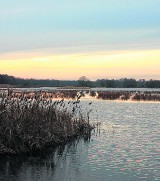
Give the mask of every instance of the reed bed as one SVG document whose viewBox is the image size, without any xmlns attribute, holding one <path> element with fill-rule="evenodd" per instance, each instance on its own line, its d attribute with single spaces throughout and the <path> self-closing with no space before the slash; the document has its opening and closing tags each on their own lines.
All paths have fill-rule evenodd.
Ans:
<svg viewBox="0 0 160 181">
<path fill-rule="evenodd" d="M 97 99 L 112 100 L 123 100 L 125 101 L 129 100 L 136 101 L 160 101 L 160 91 L 152 91 L 154 92 L 148 91 L 118 91 L 114 90 L 116 91 L 90 91 L 90 95 L 93 97 L 96 97 Z"/>
<path fill-rule="evenodd" d="M 84 96 L 82 91 L 74 90 L 36 90 L 32 91 L 28 90 L 23 91 L 16 89 L 8 89 L 10 90 L 4 89 L 6 90 L 0 90 L 0 97 L 1 97 L 5 96 L 9 94 L 11 98 L 24 98 L 31 99 L 35 98 L 35 99 L 39 98 L 44 99 L 54 99 L 58 98 L 59 99 L 63 98 L 68 99 L 76 99 L 77 93 L 78 95 L 80 91 L 81 92 L 81 96 Z"/>
<path fill-rule="evenodd" d="M 84 135 L 89 135 L 93 127 L 89 122 L 89 117 L 82 114 L 82 111 L 79 105 L 80 101 L 80 95 L 76 95 L 75 100 L 65 102 L 64 99 L 53 101 L 50 97 L 44 96 L 43 92 L 34 93 L 28 97 L 24 92 L 16 94 L 11 90 L 0 92 L 0 154 L 9 154 L 32 153 L 45 148 L 51 145 L 64 144 L 71 139 Z"/>
</svg>

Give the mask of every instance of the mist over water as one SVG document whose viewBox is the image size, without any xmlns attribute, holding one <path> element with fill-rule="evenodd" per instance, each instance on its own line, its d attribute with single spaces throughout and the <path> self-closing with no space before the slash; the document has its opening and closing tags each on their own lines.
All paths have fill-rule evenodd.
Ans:
<svg viewBox="0 0 160 181">
<path fill-rule="evenodd" d="M 160 180 L 160 104 L 156 103 L 142 102 L 108 101 L 92 99 L 85 97 L 87 98 L 82 98 L 81 103 L 84 111 L 93 110 L 90 114 L 90 120 L 97 121 L 100 123 L 99 127 L 93 131 L 90 139 L 88 140 L 81 139 L 57 148 L 51 148 L 46 152 L 35 157 L 0 158 L 0 180 L 8 181 L 12 180 L 17 181 L 37 181 L 41 180 L 54 181 L 86 181 L 109 180 L 128 181 L 143 180 L 151 181 Z M 92 101 L 91 105 L 88 104 Z"/>
</svg>

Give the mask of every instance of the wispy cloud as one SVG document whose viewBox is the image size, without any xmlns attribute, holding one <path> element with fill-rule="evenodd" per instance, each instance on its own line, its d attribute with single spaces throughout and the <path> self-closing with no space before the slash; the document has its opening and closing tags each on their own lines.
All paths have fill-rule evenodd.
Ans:
<svg viewBox="0 0 160 181">
<path fill-rule="evenodd" d="M 83 0 L 79 1 L 71 0 L 60 0 L 56 1 L 50 0 L 13 0 L 0 1 L 0 72 L 5 73 L 12 74 L 17 76 L 32 77 L 36 71 L 36 75 L 45 78 L 62 78 L 66 77 L 71 78 L 73 75 L 77 78 L 83 74 L 92 78 L 105 77 L 107 71 L 109 76 L 126 76 L 130 73 L 135 76 L 157 75 L 160 74 L 158 69 L 160 57 L 159 53 L 160 47 L 160 13 L 159 9 L 160 5 L 160 0 L 154 0 L 150 1 L 142 0 Z M 128 65 L 132 63 L 132 67 Z M 144 67 L 143 72 L 141 67 Z M 137 66 L 134 65 L 135 61 Z M 153 52 L 148 54 L 147 52 Z"/>
<path fill-rule="evenodd" d="M 95 1 L 87 0 L 78 1 L 70 0 L 61 0 L 57 1 L 49 0 L 44 1 L 42 0 L 33 0 L 35 1 L 27 0 L 23 1 L 15 0 L 14 1 L 7 0 L 3 1 L 0 1 L 0 51 L 3 52 L 38 49 L 42 48 L 62 49 L 67 48 L 72 50 L 72 47 L 84 47 L 84 52 L 87 48 L 89 52 L 92 49 L 98 50 L 111 49 L 125 49 L 132 48 L 130 49 L 160 48 L 159 41 L 160 43 L 160 37 L 159 33 L 160 29 L 160 10 L 159 12 L 160 0 L 154 0 L 150 1 L 142 0 L 128 1 L 124 0 L 118 1 L 120 0 L 93 0 Z"/>
</svg>

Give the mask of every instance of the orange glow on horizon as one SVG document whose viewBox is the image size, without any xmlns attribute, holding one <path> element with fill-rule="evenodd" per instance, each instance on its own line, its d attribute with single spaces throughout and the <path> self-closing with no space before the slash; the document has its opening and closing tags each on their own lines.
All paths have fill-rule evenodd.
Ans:
<svg viewBox="0 0 160 181">
<path fill-rule="evenodd" d="M 37 53 L 17 53 L 5 55 L 0 55 L 0 74 L 5 74 L 12 75 L 18 77 L 28 78 L 55 79 L 72 79 L 70 80 L 77 79 L 82 75 L 86 75 L 89 79 L 94 80 L 100 78 L 121 78 L 119 77 L 153 78 L 153 76 L 157 76 L 157 79 L 160 79 L 160 50 L 133 50 L 131 51 L 119 51 L 101 52 L 97 52 L 85 54 L 57 54 L 57 55 Z"/>
</svg>

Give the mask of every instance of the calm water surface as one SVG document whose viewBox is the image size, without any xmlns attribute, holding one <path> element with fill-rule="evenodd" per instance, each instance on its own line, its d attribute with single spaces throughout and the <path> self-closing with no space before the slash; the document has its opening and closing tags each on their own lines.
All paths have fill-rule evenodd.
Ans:
<svg viewBox="0 0 160 181">
<path fill-rule="evenodd" d="M 67 145 L 55 149 L 51 148 L 48 152 L 40 156 L 25 158 L 27 157 L 5 158 L 0 158 L 0 181 L 69 181 L 153 181 L 160 180 L 160 103 L 130 102 L 107 101 L 101 100 L 92 100 L 92 106 L 87 105 L 91 100 L 83 98 L 82 103 L 86 107 L 85 112 L 92 108 L 91 119 L 99 122 L 102 124 L 92 134 L 90 140 L 86 141 L 83 139 L 73 142 Z"/>
</svg>

